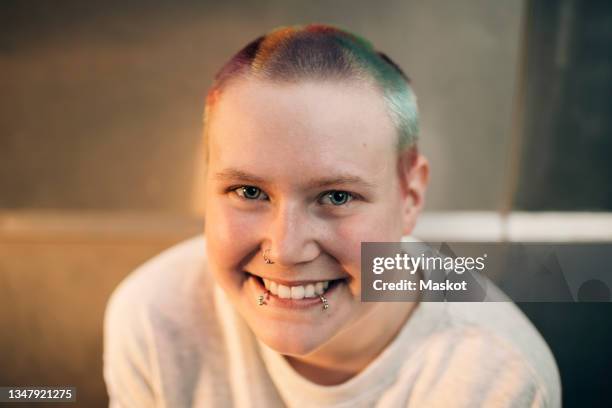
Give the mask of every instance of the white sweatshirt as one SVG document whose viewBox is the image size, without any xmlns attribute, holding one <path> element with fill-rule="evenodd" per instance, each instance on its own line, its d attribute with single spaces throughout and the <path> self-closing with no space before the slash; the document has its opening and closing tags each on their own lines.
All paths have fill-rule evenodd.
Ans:
<svg viewBox="0 0 612 408">
<path fill-rule="evenodd" d="M 359 374 L 340 385 L 322 386 L 301 377 L 282 356 L 259 341 L 228 301 L 224 293 L 207 272 L 204 236 L 198 236 L 165 251 L 140 267 L 124 280 L 109 300 L 105 317 L 104 354 L 104 375 L 112 407 L 284 407 L 559 407 L 561 403 L 560 379 L 553 356 L 538 332 L 512 302 L 462 303 L 422 302 L 388 347 Z"/>
</svg>

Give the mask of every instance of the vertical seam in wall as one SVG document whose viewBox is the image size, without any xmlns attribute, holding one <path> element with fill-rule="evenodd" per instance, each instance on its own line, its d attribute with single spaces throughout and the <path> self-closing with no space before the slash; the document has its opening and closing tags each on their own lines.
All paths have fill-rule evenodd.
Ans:
<svg viewBox="0 0 612 408">
<path fill-rule="evenodd" d="M 512 212 L 518 186 L 520 171 L 520 165 L 522 157 L 522 143 L 524 128 L 524 110 L 526 79 L 526 69 L 528 46 L 528 30 L 531 17 L 530 6 L 530 0 L 523 1 L 519 42 L 519 56 L 516 73 L 515 88 L 513 99 L 511 119 L 510 144 L 506 162 L 506 174 L 503 194 L 500 201 L 499 209 L 501 229 L 501 241 L 507 242 L 510 239 L 509 222 L 510 213 Z"/>
</svg>

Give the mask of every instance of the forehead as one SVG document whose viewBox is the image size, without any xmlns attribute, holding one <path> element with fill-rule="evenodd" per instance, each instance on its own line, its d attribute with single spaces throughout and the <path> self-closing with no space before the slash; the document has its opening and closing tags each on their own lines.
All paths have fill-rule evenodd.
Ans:
<svg viewBox="0 0 612 408">
<path fill-rule="evenodd" d="M 242 170 L 286 173 L 292 171 L 324 173 L 330 171 L 353 170 L 362 174 L 380 172 L 394 156 L 397 133 L 388 114 L 382 94 L 372 86 L 358 81 L 311 81 L 295 83 L 277 83 L 251 79 L 239 81 L 227 87 L 212 112 L 208 129 L 209 145 L 209 166 L 232 167 L 240 166 Z"/>
</svg>

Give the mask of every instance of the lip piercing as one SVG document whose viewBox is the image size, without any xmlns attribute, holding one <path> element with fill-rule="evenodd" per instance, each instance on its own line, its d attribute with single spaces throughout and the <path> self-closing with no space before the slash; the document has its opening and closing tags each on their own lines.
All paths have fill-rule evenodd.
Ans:
<svg viewBox="0 0 612 408">
<path fill-rule="evenodd" d="M 267 264 L 273 264 L 274 262 L 270 259 L 268 255 L 270 251 L 270 249 L 265 249 L 262 254 L 265 262 Z"/>
<path fill-rule="evenodd" d="M 267 302 L 266 302 L 270 292 L 267 290 L 264 294 L 260 294 L 258 297 L 258 305 L 260 306 L 267 305 Z M 323 310 L 328 310 L 329 306 L 327 299 L 322 295 L 319 296 L 319 297 L 323 304 Z"/>
<path fill-rule="evenodd" d="M 326 298 L 322 295 L 320 295 L 320 298 L 323 304 L 323 310 L 325 310 L 329 308 L 329 305 Z"/>
<path fill-rule="evenodd" d="M 258 305 L 261 306 L 266 305 L 267 296 L 269 296 L 269 291 L 267 291 L 260 295 L 258 297 Z"/>
</svg>

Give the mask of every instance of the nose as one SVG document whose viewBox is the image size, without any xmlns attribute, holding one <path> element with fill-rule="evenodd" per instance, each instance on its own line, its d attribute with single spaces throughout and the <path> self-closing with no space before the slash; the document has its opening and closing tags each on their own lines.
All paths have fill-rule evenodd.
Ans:
<svg viewBox="0 0 612 408">
<path fill-rule="evenodd" d="M 317 229 L 314 220 L 311 220 L 306 210 L 297 203 L 285 203 L 278 206 L 272 214 L 271 219 L 268 225 L 266 236 L 267 243 L 264 242 L 263 248 L 267 250 L 267 255 L 271 261 L 278 265 L 288 267 L 298 264 L 306 263 L 315 259 L 319 254 L 320 250 L 317 241 Z"/>
</svg>

